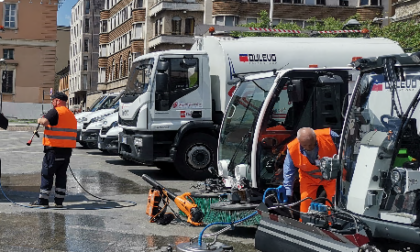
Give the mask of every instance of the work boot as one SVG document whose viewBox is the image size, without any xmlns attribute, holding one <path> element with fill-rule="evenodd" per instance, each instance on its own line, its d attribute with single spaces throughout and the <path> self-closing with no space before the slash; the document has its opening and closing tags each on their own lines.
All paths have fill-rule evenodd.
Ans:
<svg viewBox="0 0 420 252">
<path fill-rule="evenodd" d="M 40 199 L 36 200 L 34 202 L 30 203 L 31 206 L 36 207 L 43 209 L 49 208 L 49 204 L 48 201 L 42 200 L 43 199 Z"/>
<path fill-rule="evenodd" d="M 55 203 L 55 206 L 53 207 L 58 208 L 63 208 L 63 204 L 61 204 Z"/>
</svg>

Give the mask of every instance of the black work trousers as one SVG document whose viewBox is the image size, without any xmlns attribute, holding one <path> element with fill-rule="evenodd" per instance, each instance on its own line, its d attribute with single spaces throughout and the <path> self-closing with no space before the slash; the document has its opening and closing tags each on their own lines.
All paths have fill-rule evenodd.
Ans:
<svg viewBox="0 0 420 252">
<path fill-rule="evenodd" d="M 50 195 L 52 188 L 54 180 L 54 174 L 55 176 L 55 189 L 54 200 L 57 205 L 62 205 L 66 193 L 67 173 L 66 175 L 67 170 L 70 160 L 70 156 L 66 155 L 66 156 L 57 155 L 55 150 L 48 150 L 45 154 L 43 160 L 41 174 L 41 182 L 39 198 L 40 203 L 48 204 Z"/>
</svg>

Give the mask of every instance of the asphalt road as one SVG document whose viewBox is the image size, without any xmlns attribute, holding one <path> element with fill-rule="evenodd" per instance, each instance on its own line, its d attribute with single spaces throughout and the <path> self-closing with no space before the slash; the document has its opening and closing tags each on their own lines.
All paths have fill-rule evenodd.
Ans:
<svg viewBox="0 0 420 252">
<path fill-rule="evenodd" d="M 192 191 L 191 185 L 195 185 L 198 181 L 185 181 L 176 172 L 165 172 L 153 167 L 141 166 L 124 162 L 118 156 L 106 155 L 98 150 L 76 148 L 71 159 L 67 186 L 68 194 L 64 203 L 65 209 L 37 209 L 25 207 L 38 197 L 41 165 L 43 156 L 42 138 L 35 138 L 31 146 L 26 145 L 32 132 L 0 131 L 1 185 L 6 197 L 0 191 L 0 251 L 157 251 L 166 251 L 169 243 L 175 249 L 175 244 L 188 242 L 190 238 L 198 236 L 204 227 L 193 227 L 183 222 L 174 221 L 168 225 L 161 225 L 150 223 L 146 211 L 147 193 L 150 186 L 141 178 L 141 174 L 147 174 L 163 185 L 177 193 Z M 224 233 L 218 237 L 218 241 L 234 246 L 234 251 L 255 251 L 254 246 L 255 227 L 236 227 L 235 230 Z M 85 192 L 83 188 L 95 196 L 121 202 L 102 201 Z M 221 228 L 216 226 L 208 229 L 210 234 Z M 71 170 L 80 183 L 81 187 L 72 175 Z M 131 204 L 135 202 L 136 206 L 124 207 Z M 171 203 L 172 208 L 176 211 L 176 205 Z"/>
</svg>

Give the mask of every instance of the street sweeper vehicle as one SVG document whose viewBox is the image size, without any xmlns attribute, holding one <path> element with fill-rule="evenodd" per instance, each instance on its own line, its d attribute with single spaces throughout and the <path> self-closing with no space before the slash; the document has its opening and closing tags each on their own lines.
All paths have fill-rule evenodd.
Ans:
<svg viewBox="0 0 420 252">
<path fill-rule="evenodd" d="M 286 67 L 318 67 L 347 66 L 354 58 L 380 55 L 386 52 L 403 53 L 402 49 L 396 42 L 382 38 L 328 38 L 278 37 L 251 37 L 241 38 L 205 36 L 198 38 L 191 50 L 173 50 L 156 52 L 143 55 L 135 59 L 127 83 L 126 92 L 121 99 L 119 113 L 119 124 L 123 129 L 118 138 L 118 152 L 122 158 L 150 165 L 165 162 L 173 163 L 176 169 L 184 178 L 202 180 L 212 175 L 208 171 L 209 166 L 216 166 L 217 145 L 219 130 L 224 114 L 226 106 L 235 87 L 227 84 L 236 74 L 276 70 Z"/>
<path fill-rule="evenodd" d="M 98 144 L 98 149 L 104 152 L 106 152 L 110 154 L 118 154 L 118 135 L 121 131 L 122 133 L 122 129 L 118 124 L 118 111 L 113 114 L 105 118 L 104 119 L 99 133 Z"/>
<path fill-rule="evenodd" d="M 249 126 L 236 135 L 240 128 L 221 128 L 220 143 L 236 137 L 236 144 L 221 150 L 229 153 L 228 170 L 232 187 L 242 191 L 247 188 L 257 188 L 266 183 L 266 189 L 262 195 L 262 201 L 256 209 L 260 218 L 255 238 L 255 248 L 261 251 L 384 251 L 392 250 L 420 251 L 420 144 L 419 127 L 420 111 L 418 107 L 420 100 L 420 53 L 393 55 L 359 59 L 354 64 L 354 68 L 292 69 L 279 71 L 276 77 L 276 85 L 272 85 L 264 99 L 253 97 L 248 107 L 256 106 L 260 113 L 240 116 L 240 108 L 229 109 L 225 119 L 253 117 Z M 300 192 L 288 199 L 275 171 L 281 169 L 286 146 L 292 139 L 297 129 L 307 126 L 321 128 L 329 127 L 340 134 L 338 155 L 320 159 L 319 170 L 324 180 L 337 179 L 336 192 L 332 202 L 325 203 L 325 197 L 300 199 Z M 354 70 L 361 71 L 350 96 L 332 96 L 335 90 L 347 87 L 346 71 L 350 75 Z M 307 213 L 299 212 L 299 203 L 309 199 L 311 203 Z M 260 81 L 247 91 L 257 90 L 263 94 L 264 86 Z M 279 110 L 284 108 L 288 111 L 285 118 L 276 117 Z M 250 198 L 251 192 L 238 193 L 238 198 Z M 239 86 L 236 95 L 243 93 L 247 88 Z M 301 100 L 307 100 L 303 107 L 298 104 Z M 229 200 L 223 207 L 234 206 Z M 218 203 L 214 203 L 216 210 L 222 206 Z M 316 103 L 317 97 L 323 97 L 320 102 Z M 344 121 L 339 120 L 345 112 Z"/>
</svg>

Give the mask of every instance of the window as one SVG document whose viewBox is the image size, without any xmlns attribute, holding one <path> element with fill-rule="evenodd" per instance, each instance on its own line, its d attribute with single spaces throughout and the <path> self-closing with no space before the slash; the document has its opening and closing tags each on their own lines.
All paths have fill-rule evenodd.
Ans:
<svg viewBox="0 0 420 252">
<path fill-rule="evenodd" d="M 13 60 L 14 58 L 14 49 L 3 49 L 3 57 L 4 59 L 8 59 Z"/>
<path fill-rule="evenodd" d="M 360 6 L 367 5 L 369 5 L 369 0 L 360 0 Z"/>
<path fill-rule="evenodd" d="M 215 22 L 216 20 L 216 25 L 227 26 L 236 26 L 238 23 L 238 18 L 234 16 L 217 16 Z"/>
<path fill-rule="evenodd" d="M 3 23 L 5 28 L 17 28 L 17 4 L 8 4 L 4 3 L 4 18 Z"/>
<path fill-rule="evenodd" d="M 181 33 L 181 25 L 182 21 L 180 17 L 173 17 L 172 20 L 172 34 L 175 35 L 180 35 Z"/>
<path fill-rule="evenodd" d="M 185 58 L 160 58 L 161 61 L 167 61 L 169 65 L 168 69 L 164 72 L 158 74 L 167 77 L 163 79 L 167 80 L 166 90 L 158 91 L 170 92 L 169 97 L 169 101 L 166 103 L 160 101 L 164 101 L 165 97 L 158 94 L 155 105 L 155 109 L 158 111 L 166 111 L 170 109 L 173 102 L 180 98 L 197 89 L 199 85 L 199 74 L 198 70 L 199 62 L 197 58 L 183 59 Z"/>
<path fill-rule="evenodd" d="M 303 0 L 294 0 L 294 3 L 297 4 L 302 4 L 303 2 Z"/>
<path fill-rule="evenodd" d="M 250 23 L 257 23 L 257 18 L 247 18 L 247 24 Z"/>
<path fill-rule="evenodd" d="M 116 71 L 115 67 L 115 63 L 113 60 L 112 65 L 112 76 L 111 80 L 114 80 L 115 76 L 115 69 Z"/>
<path fill-rule="evenodd" d="M 280 23 L 280 19 L 273 19 L 272 22 L 273 27 L 278 25 Z"/>
<path fill-rule="evenodd" d="M 90 10 L 90 0 L 85 0 L 85 14 L 89 14 Z"/>
<path fill-rule="evenodd" d="M 84 39 L 84 52 L 88 52 L 89 50 L 89 39 Z"/>
<path fill-rule="evenodd" d="M 188 35 L 192 35 L 194 34 L 194 30 L 195 22 L 194 18 L 190 17 L 185 19 L 185 34 Z"/>
<path fill-rule="evenodd" d="M 318 5 L 326 5 L 326 1 L 324 0 L 317 0 L 316 3 Z"/>
<path fill-rule="evenodd" d="M 119 71 L 119 78 L 122 78 L 123 64 L 122 56 L 120 56 Z"/>
<path fill-rule="evenodd" d="M 90 23 L 88 18 L 85 19 L 84 33 L 89 33 L 90 27 Z"/>
<path fill-rule="evenodd" d="M 136 7 L 138 8 L 142 8 L 143 6 L 143 0 L 137 0 L 136 3 Z"/>
<path fill-rule="evenodd" d="M 349 6 L 349 1 L 347 0 L 340 0 L 339 3 L 340 6 Z"/>
<path fill-rule="evenodd" d="M 123 63 L 123 70 L 122 74 L 123 78 L 125 76 L 127 76 L 127 69 L 126 60 L 124 60 Z"/>
<path fill-rule="evenodd" d="M 3 70 L 2 73 L 2 92 L 5 93 L 13 93 L 13 75 L 14 71 L 7 71 Z"/>
<path fill-rule="evenodd" d="M 101 32 L 108 32 L 107 25 L 107 20 L 102 20 L 102 28 Z"/>
<path fill-rule="evenodd" d="M 283 0 L 283 3 L 292 3 L 292 0 Z"/>
<path fill-rule="evenodd" d="M 162 21 L 163 20 L 159 19 L 157 21 L 156 19 L 155 26 L 155 36 L 157 36 L 161 35 L 162 27 Z"/>
<path fill-rule="evenodd" d="M 380 2 L 380 0 L 369 0 L 371 1 L 370 5 L 378 6 L 381 5 Z"/>
<path fill-rule="evenodd" d="M 83 70 L 86 71 L 88 70 L 88 56 L 84 56 L 83 59 Z"/>
<path fill-rule="evenodd" d="M 131 69 L 132 61 L 132 55 L 130 51 L 128 54 L 128 73 Z"/>
<path fill-rule="evenodd" d="M 134 29 L 135 39 L 142 39 L 142 24 L 140 23 L 136 24 L 135 23 Z"/>
</svg>

